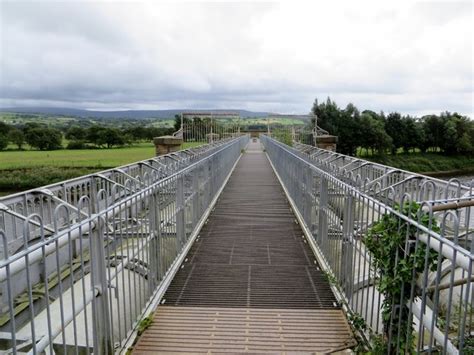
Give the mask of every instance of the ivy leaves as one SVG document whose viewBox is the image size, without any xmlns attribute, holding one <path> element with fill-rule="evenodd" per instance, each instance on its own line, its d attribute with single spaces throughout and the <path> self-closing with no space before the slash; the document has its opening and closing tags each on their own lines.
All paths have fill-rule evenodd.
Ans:
<svg viewBox="0 0 474 355">
<path fill-rule="evenodd" d="M 379 275 L 377 287 L 384 297 L 382 308 L 382 316 L 384 327 L 386 347 L 389 352 L 394 352 L 410 353 L 414 351 L 413 336 L 413 329 L 411 315 L 406 305 L 410 299 L 412 292 L 417 292 L 416 281 L 424 271 L 436 269 L 437 254 L 422 243 L 417 241 L 417 234 L 422 233 L 414 223 L 407 222 L 394 213 L 388 213 L 372 226 L 364 239 L 365 244 L 372 256 L 372 265 Z M 410 202 L 403 205 L 396 205 L 395 210 L 424 226 L 436 232 L 440 231 L 435 220 L 431 219 L 429 215 L 421 210 L 420 205 L 415 202 Z"/>
</svg>

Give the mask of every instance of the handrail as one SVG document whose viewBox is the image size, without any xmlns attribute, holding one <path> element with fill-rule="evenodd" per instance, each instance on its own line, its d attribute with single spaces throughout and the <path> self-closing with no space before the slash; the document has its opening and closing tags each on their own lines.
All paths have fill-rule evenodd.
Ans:
<svg viewBox="0 0 474 355">
<path fill-rule="evenodd" d="M 49 236 L 45 236 L 45 220 L 27 215 L 26 226 L 30 220 L 35 223 L 35 229 L 24 228 L 24 240 L 30 240 L 32 235 L 39 234 L 40 240 L 11 255 L 5 247 L 6 254 L 0 260 L 0 284 L 7 298 L 0 302 L 2 309 L 9 309 L 10 324 L 16 323 L 15 334 L 11 334 L 13 353 L 23 346 L 15 340 L 29 338 L 33 345 L 31 353 L 38 353 L 53 345 L 62 347 L 93 348 L 95 354 L 111 352 L 115 343 L 122 343 L 138 323 L 141 312 L 163 283 L 164 277 L 188 240 L 231 170 L 248 140 L 248 135 L 222 141 L 205 153 L 170 171 L 145 184 L 145 180 L 134 178 L 134 173 L 126 169 L 120 176 L 128 176 L 123 186 L 129 188 L 133 183 L 137 183 L 137 187 L 114 197 L 117 182 L 113 181 L 102 187 L 92 187 L 73 205 L 47 189 L 42 198 L 50 197 L 55 203 L 50 219 L 56 223 Z M 24 284 L 27 304 L 24 312 L 29 309 L 26 325 L 16 318 L 18 310 L 14 306 L 13 300 L 21 291 Z M 49 287 L 63 289 L 54 299 L 43 299 L 43 305 L 35 301 L 36 294 L 49 293 Z M 57 222 L 61 218 L 68 222 L 59 229 Z M 48 282 L 36 283 L 40 274 Z M 6 241 L 6 236 L 0 227 L 0 233 Z M 136 166 L 145 166 L 139 162 Z"/>
<path fill-rule="evenodd" d="M 407 216 L 395 209 L 395 201 L 389 200 L 380 192 L 373 194 L 363 188 L 373 182 L 375 189 L 380 188 L 380 179 L 358 184 L 346 180 L 333 169 L 329 169 L 306 155 L 265 135 L 262 140 L 270 160 L 303 224 L 316 250 L 327 270 L 334 278 L 338 290 L 351 313 L 360 315 L 373 333 L 383 332 L 380 306 L 383 295 L 374 287 L 377 277 L 373 270 L 373 260 L 364 243 L 363 233 L 387 214 L 394 216 L 402 223 L 407 223 L 415 238 L 406 240 L 406 249 L 414 242 L 417 248 L 435 251 L 438 259 L 438 269 L 433 271 L 426 268 L 420 278 L 412 280 L 412 297 L 406 305 L 412 315 L 419 319 L 416 330 L 420 335 L 416 351 L 423 351 L 437 343 L 442 349 L 442 353 L 456 354 L 463 351 L 462 340 L 466 334 L 472 334 L 474 327 L 470 314 L 472 305 L 471 295 L 474 288 L 473 270 L 474 266 L 474 255 L 466 244 L 461 244 L 458 237 L 462 218 L 464 218 L 465 228 L 472 233 L 469 208 L 474 204 L 464 196 L 458 196 L 456 201 L 446 195 L 444 200 L 421 202 L 421 207 L 431 221 L 438 221 L 441 228 L 437 231 L 430 227 L 434 222 L 427 225 L 418 220 Z M 413 200 L 409 190 L 402 193 L 397 201 L 401 204 Z M 448 208 L 458 208 L 458 213 L 448 212 Z M 412 184 L 404 187 L 418 189 L 418 184 Z M 394 187 L 388 187 L 387 192 L 393 195 Z M 402 305 L 395 305 L 395 313 Z M 339 233 L 329 233 L 330 229 Z M 448 188 L 451 183 L 444 183 Z"/>
</svg>

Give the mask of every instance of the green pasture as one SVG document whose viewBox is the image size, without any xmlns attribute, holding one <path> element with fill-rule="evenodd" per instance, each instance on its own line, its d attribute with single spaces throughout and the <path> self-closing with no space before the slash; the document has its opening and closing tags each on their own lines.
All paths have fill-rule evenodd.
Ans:
<svg viewBox="0 0 474 355">
<path fill-rule="evenodd" d="M 27 150 L 17 151 L 0 151 L 0 170 L 30 168 L 48 166 L 74 168 L 78 167 L 99 168 L 107 168 L 119 166 L 150 158 L 155 156 L 155 146 L 151 143 L 141 143 L 128 147 L 104 149 L 95 149 L 69 150 L 65 149 L 50 151 Z M 183 149 L 204 144 L 201 142 L 187 142 L 183 144 Z"/>
<path fill-rule="evenodd" d="M 103 149 L 66 150 L 44 151 L 31 150 L 15 151 L 0 151 L 0 196 L 19 191 L 35 188 L 80 176 L 154 157 L 155 153 L 155 146 L 150 142 L 148 143 L 140 143 L 130 147 Z M 184 149 L 204 144 L 202 142 L 190 142 L 182 144 Z"/>
</svg>

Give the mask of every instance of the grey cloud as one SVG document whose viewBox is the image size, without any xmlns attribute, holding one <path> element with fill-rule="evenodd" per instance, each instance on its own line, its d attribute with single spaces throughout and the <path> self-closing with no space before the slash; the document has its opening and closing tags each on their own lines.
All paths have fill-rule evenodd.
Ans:
<svg viewBox="0 0 474 355">
<path fill-rule="evenodd" d="M 309 8 L 292 7 L 286 3 L 239 3 L 227 4 L 205 3 L 173 3 L 135 2 L 131 3 L 41 2 L 1 2 L 1 31 L 0 106 L 47 105 L 105 109 L 126 108 L 226 107 L 307 113 L 315 97 L 323 99 L 330 94 L 342 107 L 351 101 L 360 107 L 386 111 L 395 110 L 411 113 L 446 110 L 472 114 L 472 17 L 466 4 L 417 3 L 413 7 L 350 5 L 343 11 L 334 5 L 318 6 L 304 4 Z M 453 20 L 443 22 L 443 14 Z"/>
</svg>

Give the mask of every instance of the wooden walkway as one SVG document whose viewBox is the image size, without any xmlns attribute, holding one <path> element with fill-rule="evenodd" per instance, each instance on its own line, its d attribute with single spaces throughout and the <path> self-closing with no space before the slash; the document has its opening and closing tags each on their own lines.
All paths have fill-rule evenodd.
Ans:
<svg viewBox="0 0 474 355">
<path fill-rule="evenodd" d="M 168 289 L 164 297 L 164 305 L 158 307 L 152 326 L 141 336 L 134 348 L 134 354 L 211 353 L 328 353 L 348 348 L 355 344 L 345 317 L 336 300 L 307 243 L 271 166 L 259 143 L 250 143 L 223 191 L 214 211 L 191 249 L 185 262 Z"/>
</svg>

